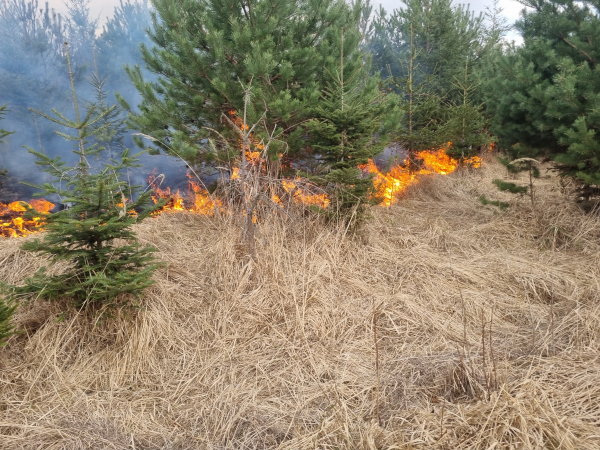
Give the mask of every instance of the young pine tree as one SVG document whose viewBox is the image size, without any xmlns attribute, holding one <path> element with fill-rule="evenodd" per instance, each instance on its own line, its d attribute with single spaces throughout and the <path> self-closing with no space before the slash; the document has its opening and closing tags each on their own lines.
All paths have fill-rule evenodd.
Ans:
<svg viewBox="0 0 600 450">
<path fill-rule="evenodd" d="M 435 78 L 438 77 L 436 73 L 428 74 L 419 61 L 422 50 L 417 47 L 412 26 L 410 26 L 410 39 L 409 52 L 405 61 L 401 61 L 401 75 L 395 76 L 389 66 L 390 82 L 403 97 L 400 107 L 403 118 L 396 132 L 395 139 L 411 156 L 414 151 L 438 147 L 448 141 L 448 133 L 446 127 L 446 111 L 449 107 L 445 98 L 437 93 Z"/>
<path fill-rule="evenodd" d="M 471 80 L 471 74 L 469 71 L 469 61 L 466 60 L 464 70 L 464 76 L 460 77 L 455 77 L 454 89 L 459 94 L 457 100 L 448 109 L 448 122 L 446 126 L 448 130 L 448 141 L 453 143 L 447 152 L 450 156 L 458 160 L 462 160 L 472 157 L 477 154 L 481 147 L 490 143 L 490 139 L 488 129 L 488 123 L 483 111 L 483 105 L 474 104 L 473 97 L 474 91 L 479 87 L 478 83 Z"/>
<path fill-rule="evenodd" d="M 47 299 L 69 298 L 78 309 L 87 306 L 94 308 L 114 305 L 120 294 L 139 295 L 142 290 L 152 284 L 151 276 L 157 265 L 152 255 L 153 248 L 140 246 L 130 226 L 149 215 L 155 209 L 136 212 L 148 202 L 149 193 L 141 194 L 133 201 L 137 189 L 129 186 L 120 177 L 124 169 L 136 166 L 136 155 L 130 156 L 128 148 L 123 151 L 119 160 L 113 160 L 96 170 L 90 165 L 90 156 L 98 154 L 105 149 L 96 145 L 89 145 L 88 141 L 100 131 L 95 125 L 109 116 L 113 109 L 109 108 L 99 114 L 91 107 L 85 117 L 81 119 L 75 88 L 72 81 L 73 101 L 76 119 L 72 121 L 54 109 L 52 117 L 38 111 L 34 112 L 66 128 L 74 130 L 74 134 L 58 133 L 67 140 L 75 143 L 76 147 L 73 151 L 80 159 L 75 167 L 66 167 L 60 157 L 52 158 L 28 148 L 38 159 L 37 163 L 56 178 L 54 182 L 38 186 L 42 191 L 42 195 L 58 195 L 66 208 L 54 214 L 45 215 L 46 233 L 39 239 L 27 242 L 22 246 L 23 250 L 49 255 L 52 262 L 67 261 L 70 267 L 62 274 L 49 276 L 43 269 L 25 281 L 25 286 L 15 288 L 15 294 L 19 296 L 28 294 Z M 66 58 L 70 69 L 70 58 Z"/>
<path fill-rule="evenodd" d="M 379 91 L 379 78 L 369 75 L 370 64 L 364 64 L 362 58 L 344 58 L 344 37 L 342 33 L 340 63 L 338 69 L 332 72 L 319 104 L 315 109 L 316 120 L 310 122 L 308 128 L 310 132 L 312 148 L 319 154 L 319 159 L 325 169 L 325 174 L 316 178 L 317 182 L 331 191 L 331 204 L 326 212 L 338 215 L 345 221 L 351 220 L 356 226 L 365 218 L 365 205 L 377 203 L 372 176 L 364 174 L 360 167 L 382 151 L 383 147 L 388 143 L 388 136 L 384 125 L 386 114 L 392 111 L 394 104 Z"/>
<path fill-rule="evenodd" d="M 582 199 L 592 207 L 600 185 L 600 81 L 598 61 L 600 61 L 600 20 L 597 1 L 528 0 L 521 2 L 526 6 L 515 26 L 523 38 L 523 45 L 509 48 L 489 65 L 484 84 L 487 107 L 493 115 L 492 130 L 499 138 L 500 147 L 508 151 L 512 159 L 527 157 L 548 157 L 554 159 L 561 174 L 580 180 Z"/>
<path fill-rule="evenodd" d="M 121 108 L 116 105 L 111 105 L 108 101 L 107 90 L 106 88 L 110 78 L 101 76 L 98 70 L 95 56 L 94 58 L 94 72 L 87 78 L 94 91 L 95 97 L 95 102 L 88 102 L 85 109 L 89 112 L 94 110 L 95 114 L 101 117 L 95 124 L 90 126 L 94 133 L 94 142 L 106 150 L 109 159 L 112 159 L 116 151 L 122 151 L 124 147 L 123 142 L 124 136 L 126 132 L 126 119 Z"/>
<path fill-rule="evenodd" d="M 154 143 L 165 151 L 181 156 L 191 165 L 212 161 L 220 155 L 208 143 L 214 129 L 230 140 L 231 148 L 237 145 L 238 136 L 222 119 L 222 115 L 244 110 L 244 93 L 239 84 L 253 85 L 253 98 L 247 109 L 247 123 L 257 123 L 265 112 L 265 129 L 277 128 L 278 138 L 286 142 L 284 158 L 303 157 L 306 143 L 301 125 L 312 118 L 311 113 L 325 85 L 326 69 L 337 66 L 340 28 L 350 29 L 358 26 L 361 11 L 359 7 L 352 7 L 342 0 L 154 0 L 150 36 L 154 44 L 152 49 L 142 45 L 142 55 L 147 68 L 159 77 L 156 82 L 146 82 L 139 67 L 127 68 L 127 72 L 143 99 L 137 114 L 121 102 L 130 113 L 133 127 L 158 140 Z M 347 43 L 346 53 L 358 53 L 361 38 L 357 36 Z M 273 145 L 269 152 L 269 159 L 277 160 L 284 146 Z M 267 138 L 257 132 L 257 139 Z M 228 161 L 223 156 L 221 164 Z"/>
</svg>

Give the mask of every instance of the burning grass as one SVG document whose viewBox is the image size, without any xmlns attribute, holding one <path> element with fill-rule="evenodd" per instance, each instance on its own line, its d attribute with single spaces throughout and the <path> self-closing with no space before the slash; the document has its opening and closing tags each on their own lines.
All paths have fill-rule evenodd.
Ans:
<svg viewBox="0 0 600 450">
<path fill-rule="evenodd" d="M 26 236 L 39 231 L 43 226 L 44 222 L 43 217 L 35 217 L 31 219 L 24 218 L 23 215 L 29 208 L 33 208 L 42 215 L 50 212 L 56 205 L 44 199 L 33 199 L 28 202 L 17 201 L 6 204 L 0 203 L 0 237 L 8 237 L 17 238 Z"/>
<path fill-rule="evenodd" d="M 39 301 L 20 309 L 16 320 L 26 332 L 11 339 L 0 360 L 0 447 L 14 449 L 263 449 L 600 449 L 600 220 L 583 214 L 561 195 L 555 178 L 540 180 L 535 212 L 527 200 L 497 191 L 490 181 L 503 176 L 502 168 L 490 162 L 477 171 L 462 170 L 445 177 L 426 177 L 391 208 L 374 208 L 363 239 L 352 239 L 309 219 L 273 218 L 257 227 L 257 263 L 250 261 L 239 246 L 239 226 L 231 216 L 200 216 L 187 213 L 163 215 L 138 227 L 141 239 L 156 246 L 167 267 L 156 273 L 156 281 L 138 311 L 124 311 L 114 320 L 90 322 L 90 318 L 74 314 L 58 321 L 59 308 Z M 19 240 L 0 240 L 0 278 L 16 284 L 43 263 L 19 251 Z M 480 205 L 481 195 L 513 203 L 506 212 Z"/>
</svg>

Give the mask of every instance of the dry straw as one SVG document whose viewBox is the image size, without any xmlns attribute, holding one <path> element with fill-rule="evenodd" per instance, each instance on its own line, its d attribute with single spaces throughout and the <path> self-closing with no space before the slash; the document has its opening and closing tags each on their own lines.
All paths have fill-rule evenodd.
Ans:
<svg viewBox="0 0 600 450">
<path fill-rule="evenodd" d="M 491 162 L 479 170 L 425 179 L 391 209 L 376 209 L 361 240 L 307 219 L 272 218 L 260 220 L 256 232 L 256 261 L 239 253 L 239 226 L 233 219 L 182 214 L 163 215 L 137 228 L 142 240 L 156 245 L 165 264 L 138 311 L 124 311 L 117 319 L 98 322 L 74 313 L 58 321 L 60 307 L 40 302 L 21 307 L 16 318 L 24 333 L 11 339 L 0 358 L 0 448 L 13 449 L 464 449 L 600 449 L 600 331 L 599 220 L 583 214 L 560 192 L 556 178 L 542 179 L 537 185 L 536 212 L 527 201 L 497 191 L 490 181 L 503 175 L 502 168 Z M 19 251 L 20 240 L 0 240 L 0 279 L 17 284 L 43 262 Z M 477 201 L 481 194 L 513 203 L 507 211 L 498 211 Z"/>
</svg>

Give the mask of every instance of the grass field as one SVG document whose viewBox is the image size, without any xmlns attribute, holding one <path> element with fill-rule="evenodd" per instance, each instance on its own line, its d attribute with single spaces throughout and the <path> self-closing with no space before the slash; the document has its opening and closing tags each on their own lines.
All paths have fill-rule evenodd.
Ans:
<svg viewBox="0 0 600 450">
<path fill-rule="evenodd" d="M 539 179 L 535 209 L 528 198 L 500 193 L 491 181 L 505 176 L 502 166 L 488 161 L 480 169 L 426 178 L 390 208 L 375 208 L 363 236 L 354 239 L 311 218 L 267 218 L 258 225 L 256 262 L 250 261 L 238 244 L 240 229 L 235 220 L 166 213 L 137 227 L 141 240 L 158 247 L 158 257 L 166 263 L 138 310 L 120 312 L 114 320 L 101 321 L 74 313 L 60 318 L 61 306 L 37 301 L 19 309 L 16 320 L 23 331 L 0 350 L 0 449 L 475 449 L 600 449 L 600 219 L 579 211 L 555 176 Z M 1 239 L 0 244 L 0 279 L 17 284 L 44 262 L 18 250 L 21 240 Z M 481 194 L 512 203 L 505 212 L 478 202 Z"/>
</svg>

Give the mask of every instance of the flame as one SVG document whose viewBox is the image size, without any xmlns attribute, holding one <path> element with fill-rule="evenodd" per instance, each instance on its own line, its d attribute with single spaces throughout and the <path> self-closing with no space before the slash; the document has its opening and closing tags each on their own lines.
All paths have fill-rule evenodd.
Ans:
<svg viewBox="0 0 600 450">
<path fill-rule="evenodd" d="M 212 215 L 217 211 L 222 211 L 222 202 L 218 199 L 211 197 L 207 190 L 200 186 L 196 181 L 191 178 L 190 174 L 188 174 L 188 180 L 190 189 L 193 194 L 193 199 L 194 201 L 193 206 L 189 211 L 199 214 L 206 215 Z"/>
<path fill-rule="evenodd" d="M 177 212 L 180 211 L 187 211 L 203 215 L 212 215 L 217 211 L 222 210 L 222 202 L 217 199 L 213 199 L 206 189 L 202 187 L 188 174 L 188 192 L 185 196 L 181 195 L 178 189 L 174 194 L 169 187 L 162 189 L 159 187 L 164 177 L 163 175 L 156 176 L 157 169 L 148 179 L 149 183 L 153 190 L 151 197 L 156 205 L 162 198 L 168 201 L 156 214 L 167 211 Z M 186 204 L 192 206 L 186 208 Z"/>
<path fill-rule="evenodd" d="M 387 174 L 381 173 L 372 160 L 369 160 L 369 162 L 361 167 L 365 171 L 375 176 L 373 180 L 376 191 L 378 197 L 382 198 L 382 204 L 385 206 L 391 206 L 394 202 L 397 195 L 408 187 L 416 182 L 417 174 L 410 172 L 407 167 L 403 167 L 399 165 L 393 166 Z"/>
<path fill-rule="evenodd" d="M 50 212 L 55 206 L 54 204 L 44 199 L 34 199 L 30 200 L 29 205 L 37 211 L 41 213 L 46 214 Z"/>
<path fill-rule="evenodd" d="M 21 201 L 17 201 L 6 204 L 0 203 L 0 236 L 17 238 L 26 236 L 38 232 L 43 231 L 43 227 L 45 223 L 43 216 L 47 214 L 54 208 L 54 204 L 44 199 L 34 199 L 27 202 Z M 30 208 L 32 208 L 39 212 L 41 217 L 35 217 L 31 219 L 25 219 L 22 214 Z"/>
<path fill-rule="evenodd" d="M 377 196 L 382 198 L 382 205 L 391 206 L 396 200 L 398 195 L 412 185 L 416 184 L 422 176 L 435 173 L 445 175 L 454 172 L 461 163 L 476 168 L 480 167 L 481 161 L 479 157 L 465 158 L 459 161 L 449 156 L 446 151 L 452 143 L 448 143 L 445 147 L 435 150 L 426 150 L 416 153 L 417 158 L 424 162 L 419 170 L 411 170 L 410 161 L 395 165 L 386 173 L 382 173 L 371 159 L 361 167 L 362 171 L 374 175 L 374 184 Z M 167 204 L 156 213 L 186 211 L 202 215 L 212 215 L 225 209 L 221 200 L 215 198 L 188 174 L 188 192 L 182 196 L 179 190 L 173 193 L 169 187 L 162 189 L 160 185 L 164 179 L 164 174 L 157 175 L 157 169 L 147 178 L 152 190 L 152 199 L 157 204 L 162 198 L 167 200 Z M 44 199 L 36 199 L 28 202 L 18 201 L 7 204 L 0 203 L 0 236 L 9 237 L 21 237 L 44 230 L 44 215 L 49 213 L 56 205 Z M 284 191 L 295 203 L 318 206 L 325 209 L 331 203 L 326 193 L 316 193 L 304 179 L 298 178 L 281 180 L 281 188 L 280 195 Z M 261 153 L 246 151 L 246 156 L 250 164 L 260 164 Z M 41 216 L 30 219 L 23 219 L 23 214 L 30 206 L 39 212 Z M 277 193 L 271 192 L 271 199 L 276 205 L 283 206 L 281 199 Z M 231 176 L 232 180 L 239 179 L 239 168 L 234 167 Z M 127 214 L 135 214 L 134 210 L 128 210 Z M 123 202 L 127 204 L 127 199 L 123 196 Z M 122 203 L 117 206 L 125 209 Z"/>
<path fill-rule="evenodd" d="M 301 184 L 303 180 L 300 178 L 296 178 L 293 180 L 282 180 L 281 182 L 284 189 L 293 198 L 296 203 L 307 205 L 313 205 L 318 206 L 324 209 L 329 206 L 330 201 L 326 193 L 319 194 L 315 194 L 309 191 L 306 187 Z M 278 196 L 274 196 L 273 200 L 277 202 L 281 203 Z"/>
<path fill-rule="evenodd" d="M 398 194 L 404 191 L 410 186 L 418 182 L 421 176 L 435 173 L 445 175 L 454 172 L 459 165 L 459 161 L 451 157 L 447 153 L 447 149 L 451 148 L 452 143 L 448 142 L 445 147 L 435 150 L 425 150 L 416 153 L 418 159 L 423 160 L 423 167 L 417 171 L 410 170 L 410 161 L 403 161 L 403 165 L 399 164 L 393 166 L 387 174 L 381 173 L 372 160 L 360 167 L 366 172 L 374 175 L 374 183 L 377 196 L 381 197 L 383 206 L 391 206 L 396 200 Z M 462 159 L 462 164 L 477 168 L 481 166 L 481 159 L 477 156 Z"/>
</svg>

